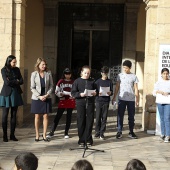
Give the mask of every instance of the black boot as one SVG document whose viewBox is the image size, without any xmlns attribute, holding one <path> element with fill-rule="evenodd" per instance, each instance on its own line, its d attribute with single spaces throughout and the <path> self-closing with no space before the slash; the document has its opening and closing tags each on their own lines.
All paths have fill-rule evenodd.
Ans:
<svg viewBox="0 0 170 170">
<path fill-rule="evenodd" d="M 16 123 L 16 119 L 17 109 L 19 107 L 12 107 L 11 110 L 11 129 L 10 140 L 17 141 L 19 140 L 15 137 L 14 133 L 15 134 Z"/>
<path fill-rule="evenodd" d="M 16 135 L 11 134 L 10 136 L 10 140 L 17 141 L 19 140 L 14 136 Z"/>
<path fill-rule="evenodd" d="M 7 131 L 7 122 L 3 122 L 2 124 L 3 134 L 3 140 L 4 142 L 8 142 Z"/>
<path fill-rule="evenodd" d="M 3 140 L 4 142 L 8 142 L 8 140 L 7 133 L 4 133 L 3 136 Z"/>
</svg>

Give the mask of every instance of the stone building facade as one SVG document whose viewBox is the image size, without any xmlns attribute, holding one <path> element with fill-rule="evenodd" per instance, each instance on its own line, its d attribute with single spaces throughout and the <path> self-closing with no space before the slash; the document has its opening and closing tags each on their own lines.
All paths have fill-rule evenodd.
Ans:
<svg viewBox="0 0 170 170">
<path fill-rule="evenodd" d="M 0 68 L 2 68 L 8 55 L 13 53 L 17 58 L 17 66 L 20 67 L 25 82 L 23 86 L 24 92 L 23 97 L 26 104 L 31 103 L 30 80 L 31 73 L 34 69 L 34 63 L 38 57 L 44 57 L 47 61 L 48 64 L 53 74 L 54 81 L 55 83 L 60 75 L 62 69 L 66 66 L 72 67 L 71 62 L 72 58 L 71 53 L 73 43 L 68 43 L 68 41 L 72 41 L 72 34 L 69 34 L 68 32 L 78 28 L 82 30 L 90 31 L 89 35 L 92 35 L 96 30 L 105 31 L 109 30 L 109 55 L 110 67 L 112 67 L 113 63 L 118 61 L 121 62 L 126 59 L 130 59 L 133 64 L 132 72 L 136 73 L 140 81 L 139 87 L 140 99 L 140 106 L 143 107 L 143 120 L 142 124 L 144 129 L 148 129 L 148 121 L 150 116 L 150 112 L 155 112 L 154 105 L 154 99 L 152 96 L 152 92 L 154 84 L 157 80 L 158 72 L 159 43 L 170 43 L 169 22 L 170 24 L 169 13 L 170 4 L 169 0 L 97 0 L 29 0 L 1 0 L 0 3 L 0 50 Z M 64 19 L 71 8 L 67 7 L 70 6 L 75 10 L 75 5 L 87 6 L 87 12 L 89 8 L 93 13 L 97 8 L 101 7 L 101 18 L 99 13 L 98 15 L 98 19 L 94 19 L 92 24 L 95 28 L 89 28 L 91 25 L 89 19 L 85 19 L 84 22 L 80 22 L 81 18 L 76 20 L 76 12 L 71 14 L 72 19 Z M 67 21 L 67 28 L 71 22 L 72 26 L 62 34 L 63 29 L 62 26 L 64 20 Z M 22 123 L 23 119 L 23 110 L 22 106 L 19 110 L 18 123 Z M 109 18 L 106 22 L 101 20 L 105 14 L 104 10 L 109 11 Z M 122 24 L 116 26 L 119 16 L 123 16 Z M 66 31 L 68 36 L 65 42 L 61 43 Z M 116 13 L 111 10 L 118 10 L 118 5 L 123 10 Z M 121 32 L 116 32 L 119 26 L 122 28 Z M 0 87 L 2 87 L 3 81 L 0 77 Z M 61 9 L 67 8 L 67 11 L 64 13 Z M 116 47 L 116 42 L 123 43 Z M 86 17 L 86 13 L 83 13 L 82 17 Z M 119 49 L 119 53 L 114 52 Z M 62 48 L 64 52 L 60 53 Z M 77 17 L 80 17 L 80 13 Z"/>
</svg>

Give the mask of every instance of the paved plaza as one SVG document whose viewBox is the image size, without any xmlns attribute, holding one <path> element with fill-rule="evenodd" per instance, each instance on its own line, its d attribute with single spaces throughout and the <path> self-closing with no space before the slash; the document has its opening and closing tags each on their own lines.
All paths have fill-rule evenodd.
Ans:
<svg viewBox="0 0 170 170">
<path fill-rule="evenodd" d="M 90 147 L 95 149 L 104 150 L 104 152 L 95 152 L 88 149 L 85 153 L 85 158 L 82 157 L 84 150 L 77 149 L 70 151 L 70 148 L 77 148 L 78 146 L 77 142 L 78 138 L 77 136 L 76 115 L 76 110 L 74 110 L 72 123 L 69 135 L 70 135 L 70 139 L 64 139 L 65 113 L 63 116 L 55 133 L 55 135 L 50 142 L 44 142 L 40 137 L 41 141 L 37 142 L 34 141 L 35 137 L 34 122 L 34 115 L 28 113 L 30 109 L 29 106 L 25 109 L 24 116 L 24 122 L 22 126 L 16 128 L 16 137 L 20 140 L 17 142 L 10 141 L 5 143 L 2 140 L 2 128 L 0 128 L 0 166 L 5 170 L 9 170 L 13 169 L 14 163 L 14 159 L 20 152 L 25 151 L 30 151 L 34 153 L 39 159 L 39 163 L 38 170 L 70 170 L 76 160 L 85 159 L 89 160 L 92 164 L 95 170 L 124 170 L 128 161 L 134 158 L 140 159 L 146 166 L 148 170 L 170 170 L 170 144 L 159 141 L 159 136 L 149 135 L 141 130 L 141 122 L 142 116 L 140 108 L 137 110 L 135 120 L 136 118 L 135 132 L 139 138 L 137 139 L 133 139 L 127 138 L 128 134 L 127 115 L 125 115 L 123 137 L 122 139 L 115 139 L 116 131 L 116 127 L 117 121 L 116 112 L 113 112 L 112 109 L 109 110 L 107 128 L 105 135 L 106 139 L 104 140 L 98 139 L 94 139 L 94 146 Z M 53 107 L 54 113 L 49 115 L 49 131 L 55 114 L 56 108 Z M 93 135 L 95 133 L 93 129 Z M 42 133 L 42 126 L 41 131 Z"/>
</svg>

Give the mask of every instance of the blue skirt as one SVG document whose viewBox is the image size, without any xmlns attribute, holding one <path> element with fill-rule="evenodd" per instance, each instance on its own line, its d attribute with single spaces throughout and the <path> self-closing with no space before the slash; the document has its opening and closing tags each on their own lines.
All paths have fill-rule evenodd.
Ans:
<svg viewBox="0 0 170 170">
<path fill-rule="evenodd" d="M 10 96 L 0 96 L 0 107 L 6 107 L 6 108 L 19 106 L 23 105 L 23 102 L 21 94 L 19 94 L 16 88 L 12 88 L 12 91 Z"/>
<path fill-rule="evenodd" d="M 31 107 L 31 113 L 38 114 L 52 113 L 52 105 L 51 98 L 47 98 L 49 99 L 46 99 L 46 101 L 36 100 L 32 100 Z"/>
</svg>

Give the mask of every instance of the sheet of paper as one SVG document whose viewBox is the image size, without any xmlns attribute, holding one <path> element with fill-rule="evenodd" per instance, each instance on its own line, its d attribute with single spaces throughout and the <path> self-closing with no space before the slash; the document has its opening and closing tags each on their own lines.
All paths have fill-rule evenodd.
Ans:
<svg viewBox="0 0 170 170">
<path fill-rule="evenodd" d="M 64 96 L 65 95 L 69 95 L 70 97 L 71 93 L 72 92 L 64 91 L 63 91 Z"/>
<path fill-rule="evenodd" d="M 110 91 L 110 87 L 100 87 L 100 89 L 99 93 L 102 93 L 100 94 L 98 95 L 100 96 L 110 96 L 106 93 Z"/>
<path fill-rule="evenodd" d="M 165 96 L 161 94 L 156 94 L 156 103 L 163 104 L 170 104 L 170 95 L 166 96 Z"/>
<path fill-rule="evenodd" d="M 95 90 L 88 90 L 86 88 L 84 92 L 86 96 L 94 96 L 91 94 L 95 92 Z"/>
</svg>

